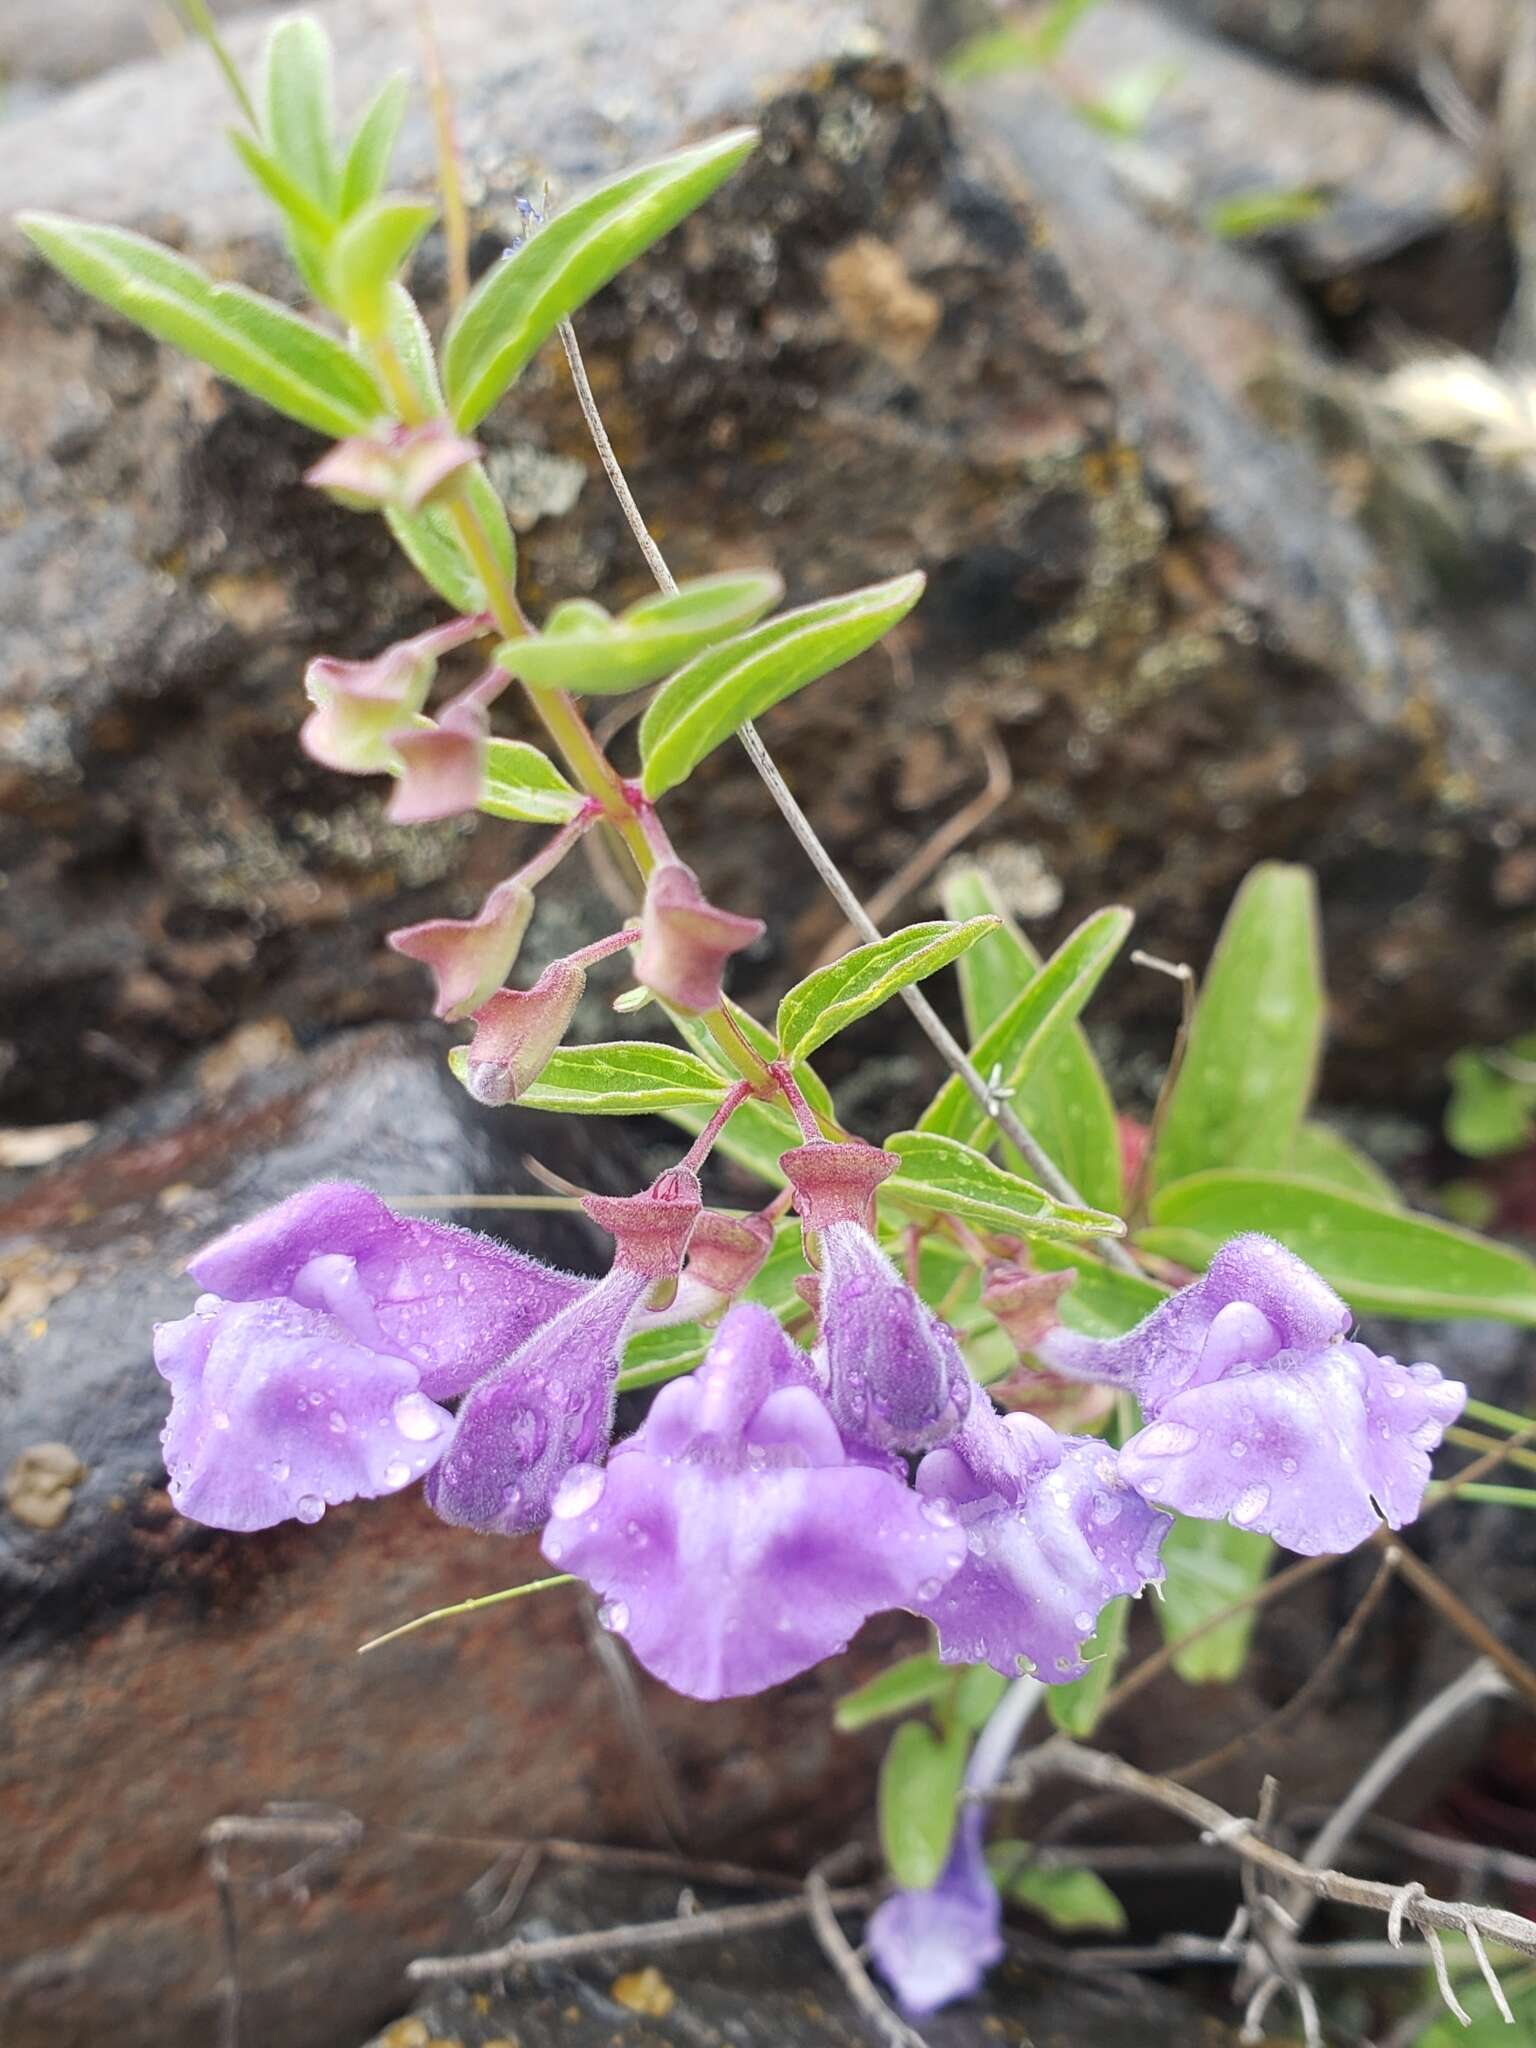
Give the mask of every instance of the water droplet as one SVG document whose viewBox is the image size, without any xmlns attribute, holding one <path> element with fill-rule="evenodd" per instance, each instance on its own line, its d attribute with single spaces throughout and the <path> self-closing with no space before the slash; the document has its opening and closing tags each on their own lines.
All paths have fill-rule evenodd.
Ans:
<svg viewBox="0 0 1536 2048">
<path fill-rule="evenodd" d="M 1091 1633 L 1093 1626 L 1093 1616 L 1086 1612 L 1079 1612 L 1073 1616 L 1073 1627 L 1081 1636 Z"/>
<path fill-rule="evenodd" d="M 301 1522 L 312 1525 L 319 1522 L 325 1512 L 325 1503 L 320 1496 L 313 1494 L 306 1494 L 301 1496 L 295 1504 L 294 1513 Z"/>
<path fill-rule="evenodd" d="M 1402 1399 L 1407 1389 L 1402 1382 L 1394 1378 L 1388 1378 L 1385 1382 L 1385 1391 L 1388 1397 L 1394 1399 Z"/>
<path fill-rule="evenodd" d="M 1240 1459 L 1247 1456 L 1248 1446 L 1242 1439 L 1235 1439 L 1229 1446 L 1230 1455 L 1235 1459 Z"/>
<path fill-rule="evenodd" d="M 605 1474 L 596 1466 L 576 1466 L 564 1476 L 556 1492 L 551 1507 L 552 1517 L 563 1519 L 574 1519 L 586 1513 L 599 1502 L 605 1487 Z"/>
<path fill-rule="evenodd" d="M 312 1391 L 307 1398 L 309 1407 L 318 1407 L 322 1405 L 323 1397 L 319 1391 Z"/>
<path fill-rule="evenodd" d="M 1440 1440 L 1441 1432 L 1439 1427 L 1434 1421 L 1425 1421 L 1411 1432 L 1409 1440 L 1414 1447 L 1422 1451 L 1431 1451 L 1437 1447 Z"/>
<path fill-rule="evenodd" d="M 194 1304 L 194 1313 L 204 1317 L 217 1311 L 223 1304 L 220 1296 L 211 1292 L 205 1292 L 198 1297 Z"/>
<path fill-rule="evenodd" d="M 746 1463 L 750 1469 L 759 1471 L 765 1468 L 768 1458 L 766 1447 L 760 1444 L 749 1442 L 746 1447 Z"/>
<path fill-rule="evenodd" d="M 929 1601 L 935 1599 L 941 1590 L 942 1582 L 931 1578 L 918 1583 L 917 1596 L 920 1600 Z"/>
<path fill-rule="evenodd" d="M 942 1497 L 934 1496 L 923 1500 L 921 1504 L 921 1512 L 932 1525 L 939 1528 L 953 1527 L 956 1519 L 951 1504 Z"/>
<path fill-rule="evenodd" d="M 1280 1470 L 1287 1476 L 1294 1476 L 1299 1469 L 1297 1460 L 1292 1457 L 1284 1457 L 1280 1463 Z"/>
<path fill-rule="evenodd" d="M 348 1424 L 345 1417 L 340 1410 L 332 1410 L 328 1418 L 328 1426 L 331 1433 L 339 1435 L 346 1433 Z"/>
<path fill-rule="evenodd" d="M 440 1413 L 422 1392 L 415 1391 L 402 1396 L 395 1402 L 392 1413 L 395 1426 L 401 1435 L 412 1441 L 421 1442 L 430 1441 L 442 1432 L 442 1419 Z"/>
<path fill-rule="evenodd" d="M 285 1481 L 289 1478 L 291 1469 L 288 1461 L 280 1458 L 275 1460 L 271 1463 L 270 1470 L 272 1477 L 280 1483 Z"/>
<path fill-rule="evenodd" d="M 224 1410 L 214 1409 L 211 1418 L 214 1429 L 221 1431 L 227 1431 L 231 1425 L 230 1416 Z"/>
<path fill-rule="evenodd" d="M 616 1634 L 623 1634 L 629 1624 L 630 1612 L 627 1604 L 621 1600 L 603 1603 L 598 1610 L 598 1620 L 605 1629 Z"/>
<path fill-rule="evenodd" d="M 1230 1511 L 1232 1521 L 1240 1527 L 1250 1527 L 1263 1512 L 1270 1500 L 1270 1489 L 1267 1485 L 1255 1484 L 1243 1490 Z"/>
<path fill-rule="evenodd" d="M 1163 1421 L 1143 1430 L 1135 1440 L 1137 1451 L 1144 1455 L 1158 1457 L 1180 1455 L 1196 1447 L 1199 1441 L 1198 1433 L 1186 1424 L 1174 1421 Z"/>
<path fill-rule="evenodd" d="M 1091 1511 L 1094 1521 L 1102 1526 L 1107 1526 L 1118 1518 L 1122 1512 L 1123 1502 L 1111 1493 L 1099 1493 L 1092 1498 Z"/>
<path fill-rule="evenodd" d="M 411 1475 L 410 1467 L 406 1461 L 396 1458 L 386 1464 L 383 1475 L 385 1484 L 392 1488 L 402 1487 L 409 1482 Z"/>
</svg>

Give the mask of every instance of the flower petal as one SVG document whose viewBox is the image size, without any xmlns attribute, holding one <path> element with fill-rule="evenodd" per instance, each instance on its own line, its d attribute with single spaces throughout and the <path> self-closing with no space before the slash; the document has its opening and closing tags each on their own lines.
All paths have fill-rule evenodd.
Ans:
<svg viewBox="0 0 1536 2048">
<path fill-rule="evenodd" d="M 416 1367 L 425 1393 L 438 1400 L 462 1391 L 517 1350 L 532 1332 L 591 1289 L 592 1281 L 559 1271 L 476 1233 L 439 1223 L 397 1216 L 377 1195 L 355 1183 L 322 1183 L 293 1196 L 213 1241 L 189 1262 L 188 1271 L 197 1283 L 231 1301 L 272 1300 L 292 1293 L 301 1272 L 323 1255 L 338 1254 L 354 1261 L 358 1284 L 374 1312 L 385 1350 Z M 313 1274 L 306 1297 L 313 1305 L 338 1311 L 337 1300 L 319 1298 Z"/>
<path fill-rule="evenodd" d="M 1163 1403 L 1154 1422 L 1131 1439 L 1120 1453 L 1121 1474 L 1144 1495 L 1187 1513 L 1267 1533 L 1292 1550 L 1308 1555 L 1349 1550 L 1374 1533 L 1380 1514 L 1395 1528 L 1415 1518 L 1430 1474 L 1430 1454 L 1465 1402 L 1465 1389 L 1428 1365 L 1402 1366 L 1355 1343 L 1336 1343 L 1319 1352 L 1286 1351 L 1257 1368 L 1190 1389 Z"/>
<path fill-rule="evenodd" d="M 450 1416 L 421 1392 L 416 1366 L 360 1344 L 333 1315 L 288 1300 L 216 1302 L 179 1322 L 160 1325 L 155 1336 L 155 1363 L 174 1391 L 172 1409 L 163 1437 L 172 1501 L 182 1513 L 211 1526 L 246 1532 L 290 1519 L 317 1522 L 329 1504 L 392 1493 L 421 1476 L 447 1444 Z"/>
<path fill-rule="evenodd" d="M 829 1384 L 828 1403 L 846 1437 L 888 1449 L 921 1449 L 952 1434 L 970 1402 L 970 1379 L 951 1333 L 901 1278 L 862 1224 L 839 1220 L 820 1231 L 822 1334 Z"/>
<path fill-rule="evenodd" d="M 946 1868 L 932 1889 L 899 1891 L 878 1907 L 867 1922 L 866 1941 L 877 1968 L 894 1990 L 902 2010 L 916 2019 L 977 1991 L 988 1969 L 1004 1958 L 1005 1948 L 1001 1933 L 1001 1900 L 984 1863 L 981 1810 L 973 1807 L 962 1812 Z"/>
</svg>

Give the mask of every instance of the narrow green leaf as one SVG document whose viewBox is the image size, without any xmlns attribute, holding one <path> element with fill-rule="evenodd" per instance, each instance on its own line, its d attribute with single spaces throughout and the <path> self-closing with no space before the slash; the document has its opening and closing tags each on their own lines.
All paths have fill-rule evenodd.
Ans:
<svg viewBox="0 0 1536 2048">
<path fill-rule="evenodd" d="M 1081 1678 L 1047 1688 L 1046 1705 L 1055 1727 L 1076 1739 L 1087 1739 L 1095 1730 L 1106 1698 L 1125 1653 L 1131 1600 L 1124 1596 L 1109 1602 L 1101 1612 L 1093 1637 L 1083 1647 L 1083 1656 L 1089 1668 Z"/>
<path fill-rule="evenodd" d="M 1008 1689 L 1009 1680 L 987 1664 L 949 1666 L 953 1688 L 952 1694 L 943 1711 L 945 1725 L 953 1724 L 971 1733 L 980 1732 Z"/>
<path fill-rule="evenodd" d="M 921 594 L 925 578 L 915 573 L 785 613 L 694 658 L 656 693 L 642 719 L 639 738 L 645 792 L 654 799 L 682 782 L 703 759 L 741 725 L 867 649 L 912 609 Z"/>
<path fill-rule="evenodd" d="M 1166 1569 L 1160 1599 L 1153 1602 L 1166 1643 L 1171 1643 L 1255 1589 L 1266 1576 L 1276 1550 L 1271 1538 L 1221 1522 L 1199 1521 L 1180 1515 L 1164 1539 L 1162 1554 Z M 1173 1656 L 1174 1671 L 1188 1683 L 1231 1683 L 1241 1672 L 1258 1610 L 1251 1608 L 1201 1636 Z"/>
<path fill-rule="evenodd" d="M 1277 1238 L 1320 1271 L 1356 1313 L 1418 1318 L 1469 1317 L 1536 1325 L 1536 1266 L 1524 1254 L 1459 1228 L 1294 1175 L 1215 1170 L 1173 1184 L 1153 1197 L 1150 1228 L 1139 1240 L 1149 1249 L 1200 1268 L 1224 1240 L 1242 1231 L 1257 1230 Z"/>
<path fill-rule="evenodd" d="M 1095 914 L 1078 927 L 972 1047 L 972 1062 L 988 1080 L 996 1073 L 1001 1084 L 1021 1094 L 1054 1051 L 1059 1033 L 1077 1019 L 1125 940 L 1133 920 L 1131 911 L 1113 905 Z M 951 1076 L 919 1119 L 919 1129 L 958 1138 L 983 1148 L 993 1142 L 995 1128 L 958 1076 Z"/>
<path fill-rule="evenodd" d="M 1326 1124 L 1310 1120 L 1299 1126 L 1285 1167 L 1288 1172 L 1331 1185 L 1395 1207 L 1402 1207 L 1401 1197 L 1387 1176 L 1360 1150 Z"/>
<path fill-rule="evenodd" d="M 683 1050 L 655 1042 L 621 1042 L 564 1048 L 553 1055 L 539 1079 L 519 1100 L 522 1107 L 592 1115 L 632 1115 L 666 1110 L 689 1104 L 716 1104 L 726 1094 L 726 1084 L 702 1060 Z M 464 1047 L 455 1048 L 449 1062 L 462 1080 Z"/>
<path fill-rule="evenodd" d="M 1038 1186 L 1006 1170 L 963 1142 L 931 1132 L 913 1131 L 890 1136 L 884 1144 L 901 1157 L 901 1168 L 882 1185 L 881 1196 L 921 1211 L 959 1216 L 1011 1234 L 1078 1237 L 1090 1234 L 1121 1235 L 1124 1227 L 1120 1219 L 1103 1212 L 1058 1203 Z"/>
<path fill-rule="evenodd" d="M 487 742 L 484 784 L 478 808 L 490 816 L 553 824 L 566 823 L 581 807 L 583 799 L 544 752 L 530 744 L 495 736 Z"/>
<path fill-rule="evenodd" d="M 457 425 L 467 430 L 479 422 L 511 385 L 541 343 L 582 304 L 713 193 L 756 147 L 755 130 L 732 132 L 612 179 L 557 215 L 517 249 L 507 254 L 478 284 L 450 326 L 443 349 L 444 379 Z"/>
<path fill-rule="evenodd" d="M 1124 1206 L 1124 1187 L 1118 1127 L 1113 1098 L 1083 1029 L 1071 1023 L 1056 1031 L 1032 1078 L 1016 1090 L 1011 1106 L 1088 1204 L 1116 1213 Z M 964 955 L 958 969 L 969 1040 L 977 1043 L 1041 969 L 1042 958 L 1022 930 L 1009 918 L 983 873 L 972 868 L 951 874 L 943 884 L 944 907 L 950 918 L 999 915 L 1003 926 Z M 1012 1170 L 1027 1174 L 1027 1165 L 1010 1145 L 1003 1154 Z"/>
<path fill-rule="evenodd" d="M 1536 1128 L 1536 1082 L 1505 1071 L 1486 1053 L 1466 1048 L 1448 1062 L 1451 1095 L 1444 1120 L 1447 1139 L 1458 1151 L 1471 1158 L 1493 1157 L 1523 1148 Z M 1529 1066 L 1536 1039 L 1522 1039 L 1508 1049 L 1522 1068 Z"/>
<path fill-rule="evenodd" d="M 899 992 L 953 962 L 980 939 L 998 928 L 998 920 L 984 915 L 964 923 L 934 922 L 915 925 L 857 948 L 802 980 L 784 996 L 777 1014 L 778 1041 L 784 1058 L 800 1059 Z"/>
<path fill-rule="evenodd" d="M 342 438 L 364 429 L 388 410 L 367 370 L 339 341 L 284 307 L 236 285 L 215 284 L 204 272 L 172 251 L 136 233 L 35 213 L 20 216 L 19 224 L 36 247 L 66 277 L 145 330 L 209 364 L 219 375 L 322 433 Z"/>
<path fill-rule="evenodd" d="M 1129 1924 L 1124 1908 L 1102 1879 L 1092 1870 L 1025 1863 L 1021 1869 L 1015 1863 L 1009 1876 L 1008 1851 L 1023 1846 L 1000 1841 L 988 1853 L 988 1862 L 1009 1900 L 1029 1910 L 1061 1932 L 1123 1932 Z"/>
<path fill-rule="evenodd" d="M 712 576 L 683 585 L 676 594 L 647 598 L 614 618 L 587 600 L 572 600 L 556 608 L 541 634 L 506 643 L 496 657 L 508 670 L 533 687 L 562 689 L 589 694 L 619 694 L 655 681 L 727 635 L 752 625 L 783 596 L 782 580 L 770 571 L 747 571 Z"/>
<path fill-rule="evenodd" d="M 326 265 L 331 300 L 347 320 L 362 333 L 373 337 L 385 328 L 389 317 L 387 295 L 420 239 L 436 217 L 436 208 L 429 203 L 406 199 L 380 199 L 357 211 L 336 234 Z"/>
<path fill-rule="evenodd" d="M 891 1666 L 836 1702 L 832 1716 L 838 1732 L 853 1733 L 873 1724 L 908 1712 L 948 1693 L 953 1685 L 953 1670 L 941 1664 L 933 1651 L 910 1656 Z"/>
<path fill-rule="evenodd" d="M 330 44 L 325 32 L 313 18 L 300 15 L 281 19 L 272 30 L 266 46 L 263 127 L 266 148 L 283 170 L 329 212 L 335 211 L 339 183 L 332 147 L 333 116 Z"/>
<path fill-rule="evenodd" d="M 954 1831 L 968 1745 L 963 1728 L 942 1739 L 924 1722 L 910 1719 L 897 1727 L 882 1763 L 878 1789 L 878 1816 L 882 1847 L 890 1872 L 904 1889 L 926 1889 L 934 1885 L 943 1869 Z"/>
<path fill-rule="evenodd" d="M 489 609 L 489 599 L 479 575 L 464 550 L 445 507 L 434 502 L 413 515 L 389 507 L 384 514 L 392 534 L 415 567 L 440 595 L 460 613 L 478 613 Z M 481 523 L 490 538 L 504 577 L 510 582 L 515 574 L 515 545 L 504 507 L 481 467 L 473 466 L 462 473 Z"/>
<path fill-rule="evenodd" d="M 1224 922 L 1194 1015 L 1183 1066 L 1169 1100 L 1152 1165 L 1153 1184 L 1160 1185 L 1215 1167 L 1282 1168 L 1312 1093 L 1325 1018 L 1314 876 L 1305 868 L 1265 862 L 1246 876 Z"/>
<path fill-rule="evenodd" d="M 1324 185 L 1305 185 L 1288 188 L 1256 189 L 1231 194 L 1205 208 L 1203 224 L 1211 234 L 1222 239 L 1244 239 L 1308 223 L 1329 210 L 1334 196 Z"/>
<path fill-rule="evenodd" d="M 396 282 L 387 293 L 387 331 L 389 340 L 428 412 L 437 413 L 443 409 L 432 340 L 418 305 L 404 286 Z M 508 539 L 509 556 L 515 553 Z M 493 530 L 506 520 L 504 514 Z"/>
<path fill-rule="evenodd" d="M 399 70 L 385 82 L 365 112 L 351 140 L 340 172 L 338 210 L 345 219 L 373 200 L 383 188 L 409 95 L 409 74 Z"/>
<path fill-rule="evenodd" d="M 285 216 L 291 228 L 312 243 L 323 247 L 335 232 L 336 222 L 327 210 L 243 129 L 230 129 L 227 138 L 253 179 Z"/>
</svg>

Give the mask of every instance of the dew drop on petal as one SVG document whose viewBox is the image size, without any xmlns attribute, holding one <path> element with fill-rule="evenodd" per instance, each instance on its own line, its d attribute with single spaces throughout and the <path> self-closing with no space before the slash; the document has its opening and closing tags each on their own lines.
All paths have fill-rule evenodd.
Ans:
<svg viewBox="0 0 1536 2048">
<path fill-rule="evenodd" d="M 1289 1477 L 1295 1475 L 1299 1469 L 1297 1460 L 1293 1457 L 1284 1457 L 1280 1462 L 1281 1473 Z"/>
<path fill-rule="evenodd" d="M 919 1583 L 916 1590 L 918 1598 L 926 1602 L 935 1599 L 941 1590 L 941 1581 L 930 1578 Z"/>
<path fill-rule="evenodd" d="M 414 1391 L 400 1397 L 394 1404 L 392 1413 L 395 1426 L 401 1435 L 412 1441 L 423 1442 L 430 1441 L 442 1432 L 442 1420 L 439 1412 L 421 1391 Z"/>
<path fill-rule="evenodd" d="M 1175 1421 L 1163 1421 L 1143 1430 L 1135 1440 L 1136 1449 L 1144 1455 L 1161 1457 L 1180 1455 L 1195 1448 L 1199 1441 L 1198 1433 L 1186 1424 Z"/>
<path fill-rule="evenodd" d="M 347 1427 L 346 1419 L 340 1410 L 332 1410 L 328 1418 L 328 1426 L 331 1433 L 339 1435 L 346 1433 Z"/>
<path fill-rule="evenodd" d="M 1235 1459 L 1241 1459 L 1247 1455 L 1248 1446 L 1246 1442 L 1240 1439 L 1234 1439 L 1229 1447 L 1230 1455 Z"/>
<path fill-rule="evenodd" d="M 271 1477 L 280 1483 L 285 1481 L 289 1478 L 291 1469 L 287 1460 L 277 1459 L 270 1464 Z"/>
<path fill-rule="evenodd" d="M 577 1466 L 564 1476 L 554 1496 L 551 1508 L 552 1517 L 563 1519 L 574 1519 L 586 1513 L 599 1502 L 605 1487 L 605 1475 L 599 1468 L 592 1466 Z"/>
<path fill-rule="evenodd" d="M 1080 1612 L 1073 1616 L 1073 1627 L 1079 1634 L 1086 1635 L 1092 1632 L 1093 1626 L 1093 1616 L 1086 1612 Z"/>
<path fill-rule="evenodd" d="M 609 1602 L 605 1602 L 598 1608 L 597 1617 L 602 1627 L 612 1633 L 623 1634 L 629 1624 L 630 1612 L 628 1605 L 622 1599 Z"/>
<path fill-rule="evenodd" d="M 303 1494 L 296 1502 L 294 1508 L 295 1515 L 301 1522 L 312 1525 L 319 1522 L 325 1512 L 325 1503 L 320 1496 L 313 1494 Z"/>
<path fill-rule="evenodd" d="M 211 1418 L 213 1426 L 217 1431 L 228 1431 L 231 1425 L 231 1419 L 227 1412 L 216 1408 L 212 1413 Z"/>
<path fill-rule="evenodd" d="M 1251 1526 L 1264 1511 L 1270 1501 L 1270 1488 L 1262 1484 L 1255 1484 L 1243 1490 L 1229 1512 L 1232 1522 L 1241 1527 Z"/>
<path fill-rule="evenodd" d="M 386 1464 L 383 1475 L 385 1484 L 392 1488 L 402 1487 L 409 1482 L 411 1475 L 410 1467 L 404 1460 L 396 1458 Z"/>
<path fill-rule="evenodd" d="M 922 1500 L 921 1511 L 925 1518 L 934 1526 L 941 1529 L 953 1527 L 956 1519 L 950 1503 L 944 1498 L 936 1496 Z"/>
</svg>

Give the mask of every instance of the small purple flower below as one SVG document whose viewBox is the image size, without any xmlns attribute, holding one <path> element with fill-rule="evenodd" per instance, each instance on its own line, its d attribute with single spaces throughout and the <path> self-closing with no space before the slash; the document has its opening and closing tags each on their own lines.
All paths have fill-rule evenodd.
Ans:
<svg viewBox="0 0 1536 2048">
<path fill-rule="evenodd" d="M 1430 1475 L 1430 1455 L 1465 1404 L 1466 1389 L 1426 1362 L 1404 1367 L 1347 1338 L 1351 1314 L 1339 1296 L 1295 1254 L 1263 1235 L 1245 1233 L 1221 1247 L 1204 1276 L 1164 1302 L 1125 1337 L 1101 1341 L 1058 1330 L 1040 1342 L 1039 1355 L 1056 1370 L 1132 1387 L 1148 1423 L 1120 1452 L 1120 1472 L 1140 1493 L 1190 1515 L 1254 1529 L 1305 1555 L 1347 1551 L 1370 1536 L 1382 1518 L 1394 1529 L 1415 1519 Z"/>
<path fill-rule="evenodd" d="M 946 1867 L 932 1889 L 897 1891 L 871 1915 L 865 1935 L 874 1963 L 895 1992 L 903 2012 L 919 2019 L 978 1990 L 988 1969 L 1004 1958 L 1005 1948 L 1001 1933 L 1001 1900 L 986 1866 L 983 1843 L 984 1809 L 972 1804 L 962 1808 Z"/>
<path fill-rule="evenodd" d="M 543 1548 L 550 1562 L 583 1578 L 604 1598 L 603 1617 L 649 1671 L 680 1693 L 706 1700 L 752 1693 L 790 1678 L 841 1650 L 869 1614 L 935 1597 L 965 1556 L 953 1515 L 940 1504 L 922 1500 L 892 1471 L 850 1459 L 809 1366 L 765 1309 L 741 1304 L 729 1311 L 701 1369 L 662 1388 L 643 1427 L 616 1449 L 604 1470 L 591 1463 L 571 1470 L 555 1498 Z"/>
</svg>

